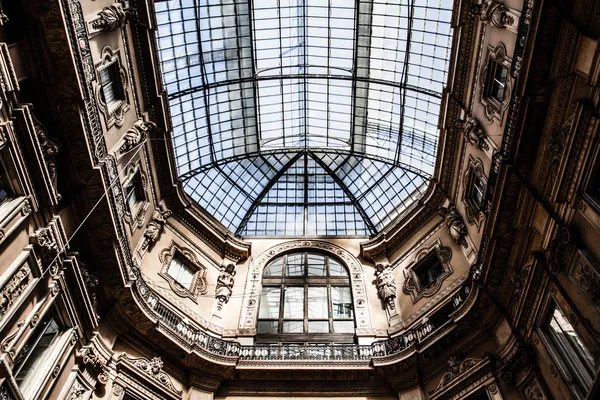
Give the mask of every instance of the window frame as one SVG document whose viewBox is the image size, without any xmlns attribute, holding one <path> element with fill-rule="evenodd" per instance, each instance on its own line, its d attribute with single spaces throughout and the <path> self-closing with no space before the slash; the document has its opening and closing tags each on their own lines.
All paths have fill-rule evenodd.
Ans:
<svg viewBox="0 0 600 400">
<path fill-rule="evenodd" d="M 485 217 L 486 205 L 485 206 L 487 185 L 488 181 L 486 177 L 482 160 L 478 158 L 476 159 L 471 156 L 470 155 L 463 179 L 463 189 L 462 200 L 466 213 L 466 219 L 468 223 L 474 225 L 479 229 L 482 225 L 481 223 Z M 478 204 L 473 198 L 476 182 L 480 182 L 482 187 L 482 197 L 481 204 Z"/>
<path fill-rule="evenodd" d="M 263 272 L 261 292 L 257 312 L 257 342 L 262 343 L 324 343 L 328 342 L 341 344 L 354 342 L 356 323 L 356 312 L 352 290 L 350 274 L 345 264 L 339 259 L 318 251 L 304 250 L 304 251 L 285 253 L 271 260 L 266 266 Z M 327 318 L 310 318 L 308 306 L 309 300 L 308 293 L 310 288 L 317 288 L 326 287 L 327 299 Z M 285 318 L 285 297 L 286 289 L 292 287 L 303 288 L 303 305 L 302 318 Z M 337 287 L 347 288 L 352 306 L 352 318 L 335 318 L 333 311 L 333 289 Z M 279 288 L 279 301 L 278 318 L 260 318 L 260 304 L 263 298 L 262 292 L 266 288 Z M 303 271 L 302 275 L 287 276 L 286 271 L 288 256 L 301 254 Z M 309 275 L 309 255 L 317 255 L 324 258 L 325 275 L 321 276 L 315 275 Z M 284 321 L 303 321 L 303 332 L 283 332 Z M 309 332 L 309 322 L 328 322 L 328 332 Z M 334 322 L 353 322 L 352 332 L 334 332 Z M 258 326 L 262 322 L 277 322 L 277 333 L 260 332 Z M 331 259 L 343 268 L 346 274 L 345 276 L 339 276 L 331 275 L 330 271 Z M 281 259 L 281 276 L 269 276 L 265 274 L 272 265 Z"/>
<path fill-rule="evenodd" d="M 165 279 L 174 293 L 180 297 L 186 297 L 197 303 L 199 295 L 206 294 L 208 290 L 206 276 L 207 272 L 206 268 L 198 260 L 197 256 L 188 248 L 181 246 L 174 242 L 171 242 L 170 247 L 163 249 L 159 254 L 159 259 L 162 264 L 161 270 L 159 271 L 158 275 Z M 170 274 L 169 271 L 171 264 L 176 257 L 179 260 L 192 271 L 193 275 L 192 281 L 189 288 L 186 287 Z"/>
<path fill-rule="evenodd" d="M 417 252 L 412 263 L 407 266 L 403 271 L 405 278 L 402 287 L 402 291 L 406 294 L 410 295 L 413 303 L 415 303 L 424 297 L 431 297 L 441 288 L 443 281 L 453 273 L 450 261 L 452 257 L 452 252 L 451 248 L 443 245 L 440 239 L 439 239 L 429 247 L 426 247 Z M 437 259 L 443 271 L 431 282 L 427 286 L 423 286 L 417 273 L 419 269 L 424 267 L 434 257 Z"/>
<path fill-rule="evenodd" d="M 127 74 L 121 61 L 120 50 L 114 50 L 107 46 L 103 48 L 101 55 L 101 61 L 96 64 L 96 95 L 100 111 L 104 116 L 106 127 L 108 129 L 115 125 L 119 127 L 123 126 L 125 113 L 130 109 L 129 100 Z M 104 85 L 102 79 L 102 74 L 106 69 L 116 70 L 111 73 L 113 80 L 111 81 L 115 87 L 114 93 L 119 94 L 117 99 L 107 104 L 104 92 Z"/>
<path fill-rule="evenodd" d="M 485 117 L 488 123 L 495 123 L 502 127 L 504 117 L 509 104 L 512 91 L 511 72 L 512 59 L 507 56 L 507 50 L 505 45 L 501 41 L 494 47 L 488 44 L 488 52 L 479 76 L 480 86 L 479 102 L 483 106 Z M 506 79 L 503 85 L 504 89 L 501 100 L 491 94 L 497 71 L 499 67 L 507 70 Z"/>
<path fill-rule="evenodd" d="M 571 319 L 578 319 L 573 312 L 568 312 L 570 308 L 564 301 L 557 296 L 550 295 L 547 299 L 537 326 L 536 331 L 548 355 L 552 361 L 557 367 L 563 381 L 576 399 L 585 399 L 590 389 L 592 388 L 596 369 L 596 360 L 593 359 L 593 347 L 590 352 L 590 342 L 586 333 L 582 331 L 581 324 L 572 322 Z M 554 310 L 558 310 L 571 327 L 573 331 L 592 359 L 592 363 L 588 364 L 589 370 L 585 371 L 585 367 L 578 350 L 566 357 L 563 353 L 564 347 L 553 338 L 553 334 L 549 332 L 549 324 L 553 314 Z M 587 371 L 590 385 L 587 387 L 581 386 L 582 382 L 580 380 Z M 576 356 L 578 361 L 581 365 L 573 365 L 573 356 Z"/>
<path fill-rule="evenodd" d="M 123 195 L 127 206 L 127 210 L 125 217 L 126 222 L 128 222 L 130 226 L 131 232 L 143 227 L 146 213 L 150 205 L 148 187 L 148 179 L 141 165 L 141 161 L 138 161 L 130 166 L 127 171 L 127 174 L 122 184 Z M 129 201 L 129 195 L 128 188 L 132 186 L 138 191 L 138 201 L 132 206 Z"/>
</svg>

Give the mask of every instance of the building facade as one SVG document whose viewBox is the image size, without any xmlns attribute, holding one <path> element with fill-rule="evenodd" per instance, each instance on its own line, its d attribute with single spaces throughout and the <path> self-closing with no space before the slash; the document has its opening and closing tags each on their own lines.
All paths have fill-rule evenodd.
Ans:
<svg viewBox="0 0 600 400">
<path fill-rule="evenodd" d="M 269 29 L 270 17 L 257 24 L 262 7 L 259 1 L 133 0 L 0 0 L 0 399 L 242 399 L 246 398 L 447 399 L 591 399 L 599 397 L 600 335 L 600 182 L 599 167 L 600 5 L 596 0 L 412 1 L 396 17 L 409 23 L 403 51 L 375 44 L 379 27 L 386 32 L 392 6 L 379 1 L 322 2 L 330 17 L 323 33 L 329 60 L 347 53 L 332 48 L 335 15 L 352 11 L 352 44 L 346 59 L 353 69 L 342 72 L 315 72 L 307 61 L 301 73 L 264 76 L 261 29 Z M 247 133 L 260 128 L 267 138 L 265 85 L 275 80 L 330 97 L 351 87 L 352 149 L 335 148 L 334 141 L 301 147 L 264 144 L 256 155 Z M 386 189 L 366 182 L 372 197 L 352 191 L 352 174 L 343 180 L 326 161 L 342 157 L 386 166 L 382 135 L 371 142 L 374 126 L 370 89 L 388 85 L 408 109 L 410 95 L 438 110 L 419 121 L 419 105 L 411 121 L 435 132 L 433 145 L 421 144 L 422 164 L 393 162 L 407 171 Z M 290 234 L 291 215 L 267 201 L 283 177 L 289 183 L 327 181 L 347 197 L 311 223 L 312 202 L 307 183 L 297 204 L 304 219 Z M 416 65 L 427 70 L 427 24 L 436 9 L 436 50 L 447 39 L 444 67 L 440 67 L 439 92 L 413 83 L 408 61 L 399 83 L 388 84 L 385 66 L 376 77 L 373 65 L 402 64 L 392 57 L 421 57 Z M 230 165 L 258 159 L 281 166 L 262 187 L 248 187 L 260 168 L 235 175 Z M 399 206 L 376 221 L 367 201 L 388 207 L 399 192 L 408 193 Z M 296 37 L 305 49 L 294 57 L 306 59 L 322 45 L 306 32 Z M 327 102 L 327 140 L 334 138 L 341 112 Z M 238 202 L 234 190 L 246 193 L 251 203 Z M 302 98 L 306 110 L 318 111 L 307 96 Z M 295 10 L 312 10 L 313 2 L 304 1 Z M 281 233 L 275 221 L 277 214 L 285 216 Z M 204 131 L 206 141 L 189 150 Z M 230 120 L 220 120 L 226 102 Z M 306 126 L 320 127 L 303 113 Z M 284 110 L 273 119 L 289 121 Z M 373 182 L 383 180 L 366 167 Z M 201 110 L 206 116 L 185 119 Z M 194 123 L 194 140 L 186 137 Z M 283 6 L 277 1 L 280 23 Z"/>
</svg>

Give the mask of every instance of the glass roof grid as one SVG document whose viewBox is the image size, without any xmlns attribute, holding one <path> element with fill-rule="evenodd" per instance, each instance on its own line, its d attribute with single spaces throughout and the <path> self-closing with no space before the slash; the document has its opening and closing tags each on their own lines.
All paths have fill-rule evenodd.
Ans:
<svg viewBox="0 0 600 400">
<path fill-rule="evenodd" d="M 339 169 L 335 171 L 336 173 L 354 195 L 357 198 L 367 191 L 383 177 L 392 168 L 392 164 L 382 162 L 351 155 L 345 163 L 341 165 Z"/>
<path fill-rule="evenodd" d="M 277 174 L 277 170 L 273 169 L 263 157 L 254 157 L 252 158 L 244 159 L 237 161 L 224 164 L 218 168 L 235 183 L 242 188 L 254 199 L 256 199 L 269 181 Z"/>
<path fill-rule="evenodd" d="M 242 218 L 239 210 L 248 211 L 253 201 L 235 185 L 228 180 L 226 176 L 216 169 L 212 169 L 200 177 L 195 176 L 189 179 L 184 185 L 188 194 L 204 209 L 220 221 L 231 230 L 238 226 Z"/>
<path fill-rule="evenodd" d="M 255 212 L 251 215 L 246 224 L 239 233 L 244 236 L 264 236 L 287 235 L 304 235 L 304 211 L 303 206 L 262 204 L 256 208 Z"/>
<path fill-rule="evenodd" d="M 172 138 L 178 174 L 182 175 L 193 169 L 211 162 L 210 142 L 208 137 L 209 133 L 207 129 L 208 120 L 207 119 L 203 92 L 197 92 L 171 100 L 171 113 L 173 130 L 172 134 Z"/>
</svg>

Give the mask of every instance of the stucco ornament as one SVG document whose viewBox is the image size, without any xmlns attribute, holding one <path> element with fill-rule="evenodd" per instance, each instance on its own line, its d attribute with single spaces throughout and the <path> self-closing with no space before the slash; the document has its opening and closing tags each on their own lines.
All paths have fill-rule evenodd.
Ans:
<svg viewBox="0 0 600 400">
<path fill-rule="evenodd" d="M 156 128 L 156 124 L 150 121 L 137 120 L 134 124 L 126 133 L 123 139 L 123 143 L 119 150 L 120 154 L 124 154 L 130 151 L 139 144 Z"/>
<path fill-rule="evenodd" d="M 117 29 L 123 27 L 128 20 L 132 15 L 132 11 L 123 7 L 121 3 L 116 3 L 104 8 L 99 12 L 96 19 L 91 22 L 92 28 L 104 31 L 112 31 Z"/>
<path fill-rule="evenodd" d="M 480 150 L 488 151 L 488 146 L 485 140 L 486 135 L 478 121 L 474 117 L 469 117 L 464 121 L 459 121 L 458 126 L 463 132 L 465 137 L 472 146 Z"/>
<path fill-rule="evenodd" d="M 166 224 L 166 220 L 173 214 L 170 210 L 165 210 L 159 207 L 154 213 L 151 220 L 148 224 L 147 228 L 144 232 L 144 241 L 142 245 L 142 249 L 144 250 L 150 247 L 157 242 L 164 229 L 164 225 Z"/>
<path fill-rule="evenodd" d="M 396 287 L 392 269 L 389 264 L 378 263 L 376 266 L 376 270 L 375 274 L 376 278 L 376 284 L 379 298 L 388 306 L 390 310 L 395 310 L 395 305 L 394 300 L 397 295 L 397 289 Z"/>
<path fill-rule="evenodd" d="M 444 223 L 448 229 L 448 230 L 453 241 L 466 247 L 468 244 L 466 240 L 467 230 L 464 222 L 463 221 L 454 204 L 451 204 L 448 208 L 442 207 L 439 212 L 442 217 L 444 217 Z"/>
<path fill-rule="evenodd" d="M 216 287 L 215 298 L 218 300 L 219 308 L 224 304 L 228 302 L 231 296 L 233 288 L 234 282 L 234 278 L 236 273 L 234 264 L 230 263 L 230 264 L 221 267 L 221 273 L 218 277 Z"/>
</svg>

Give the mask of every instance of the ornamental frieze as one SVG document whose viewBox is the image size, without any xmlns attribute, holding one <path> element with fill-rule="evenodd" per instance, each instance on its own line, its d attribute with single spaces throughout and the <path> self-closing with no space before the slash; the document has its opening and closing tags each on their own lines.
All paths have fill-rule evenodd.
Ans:
<svg viewBox="0 0 600 400">
<path fill-rule="evenodd" d="M 1 289 L 0 292 L 0 320 L 2 320 L 10 308 L 14 305 L 16 301 L 26 289 L 33 278 L 31 268 L 27 262 L 21 266 Z"/>
</svg>

